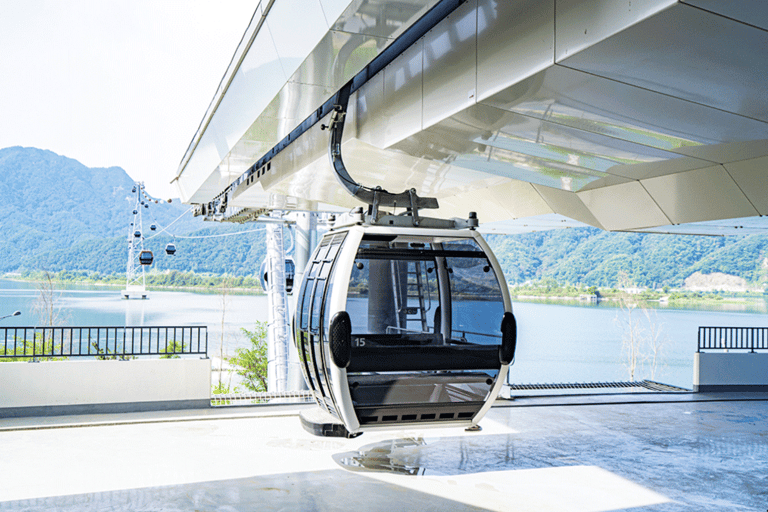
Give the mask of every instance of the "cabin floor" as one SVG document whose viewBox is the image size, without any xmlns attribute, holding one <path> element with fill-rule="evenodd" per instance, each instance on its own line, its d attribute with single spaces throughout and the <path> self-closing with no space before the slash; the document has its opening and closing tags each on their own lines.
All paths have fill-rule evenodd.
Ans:
<svg viewBox="0 0 768 512">
<path fill-rule="evenodd" d="M 99 510 L 161 511 L 332 510 L 367 511 L 421 510 L 610 511 L 619 510 L 666 511 L 768 511 L 768 393 L 676 394 L 646 394 L 519 398 L 512 401 L 500 400 L 481 423 L 480 433 L 451 428 L 369 432 L 354 439 L 313 437 L 302 429 L 297 413 L 308 405 L 288 405 L 145 413 L 0 419 L 0 510 L 94 511 Z"/>
</svg>

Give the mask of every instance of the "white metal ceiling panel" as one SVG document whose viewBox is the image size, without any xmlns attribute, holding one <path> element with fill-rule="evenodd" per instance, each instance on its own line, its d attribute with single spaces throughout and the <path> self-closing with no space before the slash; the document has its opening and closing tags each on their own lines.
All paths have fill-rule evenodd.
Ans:
<svg viewBox="0 0 768 512">
<path fill-rule="evenodd" d="M 685 146 L 768 139 L 768 124 L 655 92 L 559 66 L 554 66 L 496 94 L 481 103 L 609 137 L 668 151 L 678 151 Z"/>
<path fill-rule="evenodd" d="M 610 79 L 755 119 L 768 121 L 768 82 L 765 78 L 768 68 L 768 32 L 685 4 L 678 4 L 643 21 L 564 60 L 557 59 L 560 64 Z"/>
<path fill-rule="evenodd" d="M 514 180 L 508 180 L 504 183 L 501 183 L 486 190 L 482 200 L 496 203 L 504 206 L 511 214 L 511 218 L 518 218 L 553 213 L 553 211 L 537 191 L 533 184 Z"/>
<path fill-rule="evenodd" d="M 346 24 L 344 19 L 340 19 L 345 11 L 350 5 L 350 0 L 320 0 L 320 1 L 327 26 L 334 28 L 338 22 L 340 27 L 342 27 Z M 359 33 L 356 30 L 355 33 Z"/>
<path fill-rule="evenodd" d="M 748 218 L 740 218 L 712 221 L 700 222 L 678 225 L 669 225 L 640 230 L 637 231 L 667 234 L 698 235 L 723 236 L 732 235 L 764 234 L 768 234 L 768 217 L 750 217 Z"/>
<path fill-rule="evenodd" d="M 600 223 L 594 215 L 585 205 L 577 194 L 559 189 L 555 188 L 538 185 L 533 186 L 550 207 L 556 213 L 581 222 L 588 225 L 605 229 Z"/>
<path fill-rule="evenodd" d="M 768 155 L 768 139 L 755 140 L 743 141 L 712 145 L 682 148 L 675 150 L 675 152 L 699 159 L 722 164 L 743 160 L 753 159 Z"/>
<path fill-rule="evenodd" d="M 346 0 L 348 7 L 335 19 L 331 13 L 338 11 L 338 5 L 343 4 L 343 0 L 321 0 L 332 30 L 341 31 L 357 34 L 364 34 L 376 37 L 382 37 L 393 39 L 397 37 L 416 20 L 420 18 L 440 0 L 356 0 L 352 1 Z M 331 22 L 330 18 L 336 20 Z"/>
<path fill-rule="evenodd" d="M 378 146 L 386 147 L 422 129 L 422 116 L 423 102 L 422 85 L 423 63 L 423 40 L 421 40 L 407 50 L 384 70 L 384 99 L 383 110 L 375 114 L 383 117 L 384 128 Z"/>
<path fill-rule="evenodd" d="M 642 180 L 643 185 L 673 224 L 753 216 L 757 217 L 758 213 L 731 177 L 720 164 L 706 168 L 681 173 Z"/>
<path fill-rule="evenodd" d="M 223 162 L 230 150 L 278 92 L 286 80 L 270 35 L 266 27 L 262 27 L 232 80 L 227 93 L 219 104 L 215 114 L 201 138 L 184 171 L 183 180 L 187 188 L 194 191 L 201 182 L 218 183 L 219 179 L 208 180 L 210 172 Z M 210 198 L 209 191 L 204 192 L 200 190 L 193 193 L 193 197 L 185 199 L 191 202 L 206 201 Z"/>
<path fill-rule="evenodd" d="M 640 163 L 628 165 L 617 165 L 608 171 L 613 175 L 636 180 L 668 175 L 712 166 L 711 161 L 682 157 L 659 162 L 645 163 Z"/>
<path fill-rule="evenodd" d="M 555 0 L 556 22 L 556 46 L 555 55 L 558 62 L 596 44 L 657 13 L 675 4 L 676 0 Z"/>
<path fill-rule="evenodd" d="M 764 156 L 763 157 L 724 164 L 725 168 L 751 203 L 757 210 L 760 215 L 768 215 L 768 175 L 768 157 Z"/>
<path fill-rule="evenodd" d="M 453 114 L 476 103 L 476 62 L 477 54 L 476 39 L 477 17 L 476 0 L 469 0 L 452 13 L 424 37 L 423 110 L 423 129 L 432 125 Z"/>
<path fill-rule="evenodd" d="M 355 122 L 359 138 L 364 142 L 379 147 L 386 147 L 384 133 L 385 133 L 386 119 L 381 113 L 385 110 L 384 85 L 384 73 L 379 73 L 366 83 L 350 98 L 350 102 L 354 99 L 357 111 Z"/>
<path fill-rule="evenodd" d="M 269 27 L 278 54 L 286 76 L 291 77 L 301 64 L 328 31 L 329 27 L 326 23 L 320 0 L 276 0 L 273 5 L 267 17 L 266 23 Z"/>
<path fill-rule="evenodd" d="M 389 43 L 389 39 L 337 31 L 328 31 L 306 58 L 302 64 L 290 78 L 291 82 L 316 85 L 331 88 L 333 93 L 337 90 L 356 74 Z"/>
<path fill-rule="evenodd" d="M 517 234 L 558 229 L 562 229 L 588 227 L 587 225 L 564 216 L 557 214 L 546 214 L 520 219 L 513 219 L 486 223 L 482 223 L 479 231 L 485 234 Z"/>
<path fill-rule="evenodd" d="M 501 203 L 488 200 L 487 194 L 488 188 L 483 189 L 467 191 L 460 194 L 439 198 L 440 209 L 445 212 L 454 212 L 444 216 L 449 218 L 452 217 L 465 216 L 471 211 L 477 212 L 478 220 L 482 223 L 489 219 L 511 219 L 515 216 Z M 503 180 L 498 178 L 497 180 L 489 180 L 489 183 Z M 428 215 L 433 216 L 433 210 L 430 210 Z"/>
<path fill-rule="evenodd" d="M 477 104 L 391 147 L 417 157 L 436 160 L 486 172 L 495 175 L 521 178 L 520 174 L 509 176 L 510 172 L 539 173 L 539 176 L 525 180 L 575 191 L 620 165 L 665 161 L 670 158 L 680 158 L 676 154 L 592 132 L 583 131 L 556 123 L 514 113 L 482 104 Z M 567 180 L 553 183 L 552 178 Z"/>
<path fill-rule="evenodd" d="M 606 229 L 611 231 L 643 228 L 671 224 L 671 220 L 667 218 L 657 204 L 639 182 L 634 181 L 627 183 L 587 191 L 577 192 L 578 196 L 602 226 Z"/>
<path fill-rule="evenodd" d="M 682 0 L 682 2 L 713 13 L 729 18 L 733 19 L 742 23 L 758 27 L 764 30 L 768 30 L 768 2 L 760 0 Z"/>
<path fill-rule="evenodd" d="M 477 15 L 477 100 L 482 100 L 546 68 L 554 63 L 554 0 L 526 0 L 513 2 L 506 0 L 478 0 Z"/>
</svg>

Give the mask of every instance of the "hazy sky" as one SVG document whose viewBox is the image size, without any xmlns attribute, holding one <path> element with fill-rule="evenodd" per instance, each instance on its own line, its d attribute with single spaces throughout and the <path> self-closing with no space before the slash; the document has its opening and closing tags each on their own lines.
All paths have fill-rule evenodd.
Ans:
<svg viewBox="0 0 768 512">
<path fill-rule="evenodd" d="M 257 5 L 257 0 L 0 0 L 0 148 L 19 145 L 47 149 L 79 161 L 89 167 L 121 166 L 134 179 L 145 181 L 149 194 L 165 198 L 178 196 L 175 186 L 169 184 L 208 106 Z"/>
</svg>

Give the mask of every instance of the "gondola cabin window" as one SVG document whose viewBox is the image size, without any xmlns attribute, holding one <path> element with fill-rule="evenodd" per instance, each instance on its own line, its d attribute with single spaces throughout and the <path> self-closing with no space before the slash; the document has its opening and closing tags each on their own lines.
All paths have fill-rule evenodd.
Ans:
<svg viewBox="0 0 768 512">
<path fill-rule="evenodd" d="M 351 276 L 347 297 L 346 309 L 350 316 L 357 344 L 380 340 L 400 344 L 470 344 L 491 345 L 500 343 L 499 320 L 504 312 L 504 304 L 498 280 L 485 254 L 473 240 L 447 240 L 433 243 L 370 241 L 364 239 L 359 248 Z M 379 336 L 374 339 L 363 335 Z"/>
</svg>

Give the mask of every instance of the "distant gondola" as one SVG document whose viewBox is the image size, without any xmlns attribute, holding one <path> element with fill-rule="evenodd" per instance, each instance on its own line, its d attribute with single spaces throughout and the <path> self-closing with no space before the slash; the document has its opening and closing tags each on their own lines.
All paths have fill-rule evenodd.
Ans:
<svg viewBox="0 0 768 512">
<path fill-rule="evenodd" d="M 291 294 L 293 289 L 295 274 L 295 263 L 293 258 L 285 258 L 285 285 L 286 293 Z M 267 292 L 268 281 L 267 260 L 265 259 L 262 263 L 260 273 L 262 289 Z"/>
<path fill-rule="evenodd" d="M 155 224 L 151 224 L 150 229 L 152 231 L 156 231 L 157 227 Z"/>
<path fill-rule="evenodd" d="M 172 243 L 168 243 L 165 248 L 165 251 L 167 255 L 174 255 L 176 252 L 176 248 L 174 244 Z"/>
<path fill-rule="evenodd" d="M 153 262 L 153 254 L 150 250 L 144 250 L 140 252 L 139 257 L 139 261 L 141 265 L 151 265 Z"/>
<path fill-rule="evenodd" d="M 141 232 L 137 230 L 137 231 L 134 232 L 134 237 L 136 238 L 140 238 L 141 236 Z"/>
</svg>

